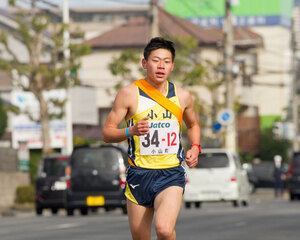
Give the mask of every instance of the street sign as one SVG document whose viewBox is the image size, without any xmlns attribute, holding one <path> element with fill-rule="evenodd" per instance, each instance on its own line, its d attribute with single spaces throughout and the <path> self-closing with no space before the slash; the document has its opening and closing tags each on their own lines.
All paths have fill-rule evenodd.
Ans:
<svg viewBox="0 0 300 240">
<path fill-rule="evenodd" d="M 219 122 L 214 122 L 212 127 L 214 132 L 219 132 L 217 131 L 221 130 L 222 126 Z"/>
<path fill-rule="evenodd" d="M 228 109 L 224 109 L 220 110 L 217 116 L 217 118 L 218 122 L 222 124 L 223 125 L 227 125 L 233 122 L 234 118 L 234 114 L 233 111 L 232 111 Z"/>
<path fill-rule="evenodd" d="M 289 122 L 275 122 L 272 129 L 273 135 L 276 139 L 280 139 L 293 140 L 295 137 L 295 127 L 293 123 Z"/>
<path fill-rule="evenodd" d="M 21 171 L 28 172 L 29 170 L 29 157 L 30 159 L 29 149 L 26 141 L 21 141 L 19 142 L 18 157 L 18 162 L 19 170 Z"/>
</svg>

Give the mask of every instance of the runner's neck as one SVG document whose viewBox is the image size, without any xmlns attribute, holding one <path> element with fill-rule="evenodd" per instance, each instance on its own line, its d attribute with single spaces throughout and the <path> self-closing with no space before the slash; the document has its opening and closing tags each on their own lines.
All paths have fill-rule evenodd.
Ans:
<svg viewBox="0 0 300 240">
<path fill-rule="evenodd" d="M 150 80 L 150 79 L 145 78 L 146 81 L 158 90 L 161 94 L 165 96 L 167 92 L 167 81 L 160 82 L 156 83 L 155 82 Z"/>
</svg>

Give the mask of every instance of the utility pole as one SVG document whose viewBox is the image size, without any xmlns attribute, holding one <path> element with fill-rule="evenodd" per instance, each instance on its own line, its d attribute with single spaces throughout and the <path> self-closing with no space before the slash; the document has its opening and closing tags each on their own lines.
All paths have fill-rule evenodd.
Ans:
<svg viewBox="0 0 300 240">
<path fill-rule="evenodd" d="M 292 88 L 292 120 L 293 122 L 295 135 L 292 141 L 293 143 L 293 151 L 299 151 L 298 135 L 299 127 L 299 119 L 298 110 L 299 106 L 298 89 L 299 87 L 297 83 L 300 79 L 298 79 L 299 74 L 300 76 L 299 69 L 299 63 L 300 41 L 300 7 L 296 5 L 293 9 L 292 19 L 291 36 L 292 58 L 292 75 L 293 79 Z"/>
<path fill-rule="evenodd" d="M 66 154 L 70 155 L 73 149 L 73 135 L 72 116 L 71 103 L 70 92 L 70 88 L 66 89 L 67 94 L 66 108 L 65 106 L 66 116 L 66 139 L 65 154 Z M 70 39 L 69 28 L 65 29 L 63 34 L 64 46 L 64 50 L 65 64 L 67 65 L 70 63 L 68 63 L 70 56 L 70 51 L 69 47 Z M 69 4 L 68 0 L 63 0 L 63 23 L 67 25 L 69 24 Z M 66 72 L 66 77 L 69 78 L 70 74 L 70 72 Z"/>
<path fill-rule="evenodd" d="M 159 32 L 159 20 L 158 13 L 159 15 L 158 8 L 158 0 L 151 0 L 150 5 L 151 3 L 150 10 L 150 24 L 151 38 L 158 37 L 160 35 Z"/>
<path fill-rule="evenodd" d="M 234 38 L 234 33 L 232 19 L 231 4 L 231 0 L 225 0 L 225 14 L 223 30 L 224 32 L 224 57 L 225 71 L 224 75 L 226 87 L 226 110 L 234 112 L 234 87 L 232 70 L 233 66 L 233 62 L 234 44 L 233 42 Z M 225 147 L 230 150 L 236 151 L 236 136 L 235 117 L 234 115 L 232 123 L 227 126 L 226 128 Z"/>
</svg>

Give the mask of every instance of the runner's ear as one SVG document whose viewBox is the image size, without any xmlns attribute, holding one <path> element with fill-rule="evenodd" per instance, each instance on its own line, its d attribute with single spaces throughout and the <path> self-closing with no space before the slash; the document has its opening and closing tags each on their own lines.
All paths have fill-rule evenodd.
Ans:
<svg viewBox="0 0 300 240">
<path fill-rule="evenodd" d="M 146 67 L 147 63 L 147 62 L 145 58 L 143 58 L 142 61 L 142 65 L 144 69 L 147 69 L 147 65 Z"/>
</svg>

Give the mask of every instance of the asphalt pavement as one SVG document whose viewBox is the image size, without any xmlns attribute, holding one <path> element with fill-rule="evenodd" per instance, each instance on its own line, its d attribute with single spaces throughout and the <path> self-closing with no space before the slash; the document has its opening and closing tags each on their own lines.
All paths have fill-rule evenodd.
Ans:
<svg viewBox="0 0 300 240">
<path fill-rule="evenodd" d="M 5 207 L 0 207 L 0 217 L 13 216 L 20 216 L 22 217 L 31 216 L 35 215 L 34 206 L 32 205 L 19 205 L 21 206 Z M 250 202 L 259 202 L 261 201 L 274 199 L 274 190 L 269 188 L 259 188 L 261 189 L 256 189 L 256 191 L 250 195 Z M 288 194 L 286 191 L 282 199 L 289 199 Z M 45 210 L 43 215 L 51 215 L 50 209 L 49 211 Z M 65 214 L 64 210 L 60 210 L 58 214 Z"/>
<path fill-rule="evenodd" d="M 286 193 L 283 198 L 275 199 L 273 189 L 259 189 L 255 193 L 250 196 L 249 206 L 245 206 L 233 207 L 231 202 L 203 203 L 199 209 L 194 206 L 188 210 L 183 205 L 176 226 L 177 240 L 197 240 L 201 239 L 208 240 L 281 240 L 285 239 L 294 240 L 299 240 L 300 232 L 299 226 L 300 218 L 300 201 L 290 201 Z M 11 211 L 14 215 L 0 217 L 0 239 L 3 240 L 61 240 L 114 240 L 118 239 L 127 240 L 131 240 L 127 216 L 122 214 L 120 209 L 108 212 L 101 210 L 95 213 L 91 213 L 87 216 L 81 216 L 78 210 L 73 217 L 66 217 L 66 213 L 63 209 L 56 215 L 52 215 L 50 211 L 45 211 L 41 217 L 37 217 L 33 210 L 17 208 Z M 152 239 L 155 239 L 155 229 L 152 225 Z"/>
</svg>

